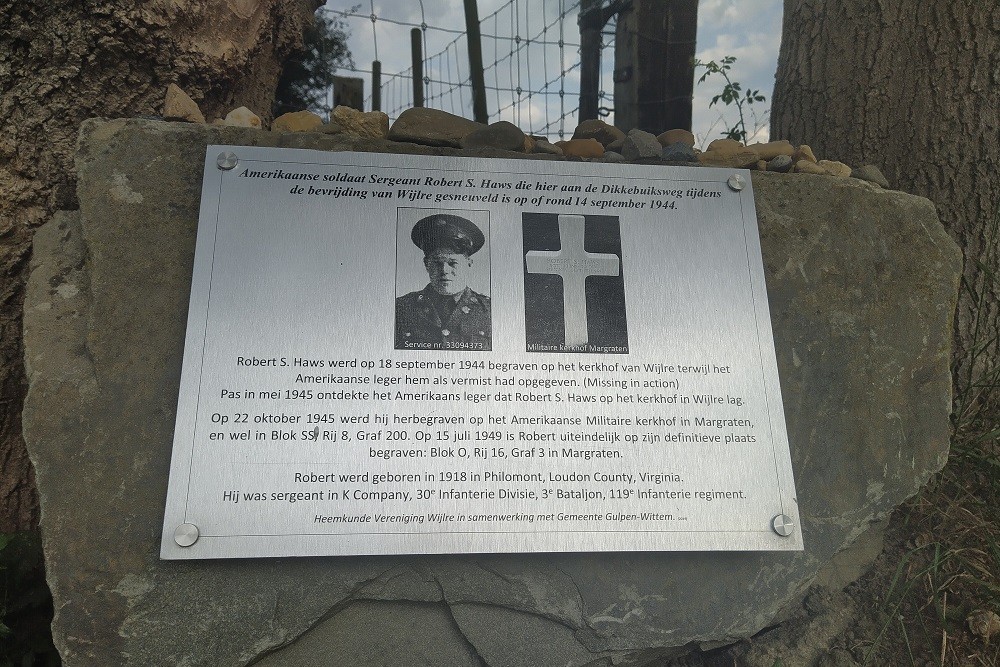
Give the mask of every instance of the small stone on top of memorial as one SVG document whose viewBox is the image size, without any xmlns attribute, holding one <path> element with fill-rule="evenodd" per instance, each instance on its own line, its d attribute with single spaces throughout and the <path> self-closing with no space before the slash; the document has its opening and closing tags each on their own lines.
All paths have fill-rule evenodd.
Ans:
<svg viewBox="0 0 1000 667">
<path fill-rule="evenodd" d="M 769 160 L 767 167 L 767 171 L 782 173 L 786 173 L 791 170 L 793 163 L 792 158 L 787 155 L 778 155 Z"/>
<path fill-rule="evenodd" d="M 878 167 L 871 164 L 869 164 L 853 169 L 851 176 L 855 178 L 876 184 L 884 188 L 889 188 L 890 186 L 888 181 L 884 175 Z"/>
<path fill-rule="evenodd" d="M 607 151 L 602 155 L 601 161 L 607 163 L 619 163 L 626 162 L 625 156 L 613 151 Z"/>
<path fill-rule="evenodd" d="M 616 152 L 621 153 L 624 145 L 624 137 L 617 139 L 606 146 L 605 149 Z"/>
<path fill-rule="evenodd" d="M 350 107 L 340 105 L 335 108 L 331 116 L 331 121 L 335 122 L 341 126 L 345 134 L 362 138 L 385 139 L 389 133 L 389 122 L 387 114 L 380 111 L 362 112 Z"/>
<path fill-rule="evenodd" d="M 586 139 L 573 139 L 566 141 L 557 142 L 555 145 L 561 148 L 566 156 L 585 158 L 599 158 L 603 156 L 605 149 L 603 145 L 597 140 L 592 138 Z"/>
<path fill-rule="evenodd" d="M 711 149 L 697 155 L 698 162 L 704 166 L 734 168 L 749 168 L 755 166 L 761 156 L 753 149 L 742 147 L 734 150 L 729 144 L 720 149 Z"/>
<path fill-rule="evenodd" d="M 791 156 L 794 154 L 795 148 L 788 140 L 776 140 L 766 143 L 754 143 L 747 147 L 757 151 L 762 160 L 768 161 L 780 155 Z"/>
<path fill-rule="evenodd" d="M 622 130 L 599 119 L 590 119 L 582 122 L 577 126 L 572 139 L 594 139 L 600 142 L 606 149 L 612 143 L 618 140 L 623 140 L 626 135 Z"/>
<path fill-rule="evenodd" d="M 323 123 L 322 118 L 316 114 L 309 111 L 299 111 L 286 113 L 280 116 L 273 121 L 271 125 L 271 131 L 293 132 L 316 131 Z"/>
<path fill-rule="evenodd" d="M 191 122 L 203 124 L 207 121 L 197 105 L 184 90 L 172 82 L 168 85 L 164 100 L 162 115 L 165 120 L 171 120 Z"/>
<path fill-rule="evenodd" d="M 665 147 L 678 143 L 686 144 L 689 147 L 693 147 L 695 143 L 695 137 L 690 131 L 683 129 L 672 129 L 664 132 L 657 136 L 657 140 Z"/>
<path fill-rule="evenodd" d="M 813 163 L 818 162 L 810 146 L 802 144 L 795 151 L 792 156 L 793 161 L 797 162 L 802 160 L 806 160 Z"/>
<path fill-rule="evenodd" d="M 563 155 L 563 151 L 559 146 L 552 144 L 546 140 L 538 140 L 536 139 L 534 144 L 533 151 L 534 153 L 555 155 Z"/>
<path fill-rule="evenodd" d="M 827 160 L 818 160 L 818 166 L 820 167 L 829 175 L 842 178 L 850 177 L 852 171 L 851 167 L 842 162 Z"/>
<path fill-rule="evenodd" d="M 460 142 L 462 148 L 480 148 L 489 147 L 511 151 L 524 152 L 526 136 L 518 127 L 507 121 L 498 121 L 488 126 L 477 129 L 462 138 Z"/>
<path fill-rule="evenodd" d="M 338 123 L 334 121 L 331 121 L 322 125 L 316 129 L 317 132 L 325 134 L 340 134 L 344 133 L 344 128 Z"/>
<path fill-rule="evenodd" d="M 626 160 L 632 161 L 643 160 L 659 160 L 662 156 L 662 146 L 655 135 L 639 129 L 631 129 L 627 135 L 624 142 L 622 153 Z"/>
<path fill-rule="evenodd" d="M 260 129 L 262 125 L 260 117 L 255 114 L 245 106 L 242 106 L 229 112 L 224 119 L 223 124 L 229 126 L 253 128 Z"/>
<path fill-rule="evenodd" d="M 795 162 L 794 167 L 794 173 L 804 173 L 818 175 L 828 175 L 827 171 L 816 163 L 806 159 L 802 159 Z"/>
<path fill-rule="evenodd" d="M 664 161 L 673 162 L 697 162 L 697 157 L 692 146 L 685 141 L 679 141 L 667 145 L 663 147 L 661 156 Z"/>
<path fill-rule="evenodd" d="M 723 152 L 733 152 L 742 150 L 746 148 L 742 143 L 736 140 L 728 138 L 721 138 L 712 141 L 709 145 L 707 150 L 710 152 L 712 151 Z"/>
<path fill-rule="evenodd" d="M 479 129 L 486 127 L 484 124 L 439 110 L 422 107 L 413 107 L 402 112 L 389 129 L 388 138 L 393 141 L 408 142 L 431 146 L 444 146 L 460 148 L 462 138 Z"/>
</svg>

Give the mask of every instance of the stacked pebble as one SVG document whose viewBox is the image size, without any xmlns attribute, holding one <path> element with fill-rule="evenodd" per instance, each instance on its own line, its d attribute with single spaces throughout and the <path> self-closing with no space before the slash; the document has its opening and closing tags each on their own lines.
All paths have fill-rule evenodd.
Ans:
<svg viewBox="0 0 1000 667">
<path fill-rule="evenodd" d="M 438 110 L 426 108 L 412 108 L 403 112 L 390 127 L 388 116 L 379 111 L 364 112 L 338 105 L 327 124 L 315 113 L 303 111 L 284 114 L 272 122 L 271 131 L 289 132 L 310 131 L 428 145 L 472 149 L 488 149 L 563 157 L 572 160 L 742 168 L 783 173 L 798 173 L 857 178 L 888 188 L 889 184 L 876 165 L 864 165 L 854 169 L 840 161 L 818 160 L 808 145 L 795 146 L 785 139 L 747 145 L 731 139 L 716 139 L 703 151 L 694 147 L 696 137 L 685 129 L 672 129 L 656 135 L 637 129 L 625 132 L 600 120 L 586 120 L 578 125 L 571 139 L 553 144 L 543 137 L 526 135 L 512 123 L 501 121 L 487 125 Z M 169 84 L 162 114 L 164 119 L 200 123 L 207 122 L 196 104 L 178 85 Z M 245 106 L 229 111 L 224 119 L 215 119 L 212 124 L 257 128 L 262 128 L 262 120 Z"/>
</svg>

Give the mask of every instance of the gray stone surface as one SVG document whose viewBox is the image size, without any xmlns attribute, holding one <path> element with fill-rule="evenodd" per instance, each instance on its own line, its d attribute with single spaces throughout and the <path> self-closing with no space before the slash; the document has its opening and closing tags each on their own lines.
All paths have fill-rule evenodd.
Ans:
<svg viewBox="0 0 1000 667">
<path fill-rule="evenodd" d="M 48 573 L 55 601 L 54 636 L 67 665 L 205 666 L 346 664 L 355 665 L 641 665 L 691 644 L 733 641 L 754 634 L 799 602 L 813 580 L 831 580 L 837 557 L 944 464 L 948 443 L 950 327 L 960 268 L 960 253 L 938 222 L 930 201 L 851 180 L 809 175 L 753 173 L 777 355 L 806 547 L 803 553 L 633 553 L 321 558 L 160 562 L 158 555 L 199 201 L 203 147 L 211 143 L 459 155 L 460 151 L 321 134 L 268 132 L 145 121 L 86 122 L 78 156 L 80 212 L 61 215 L 38 231 L 25 313 L 26 361 L 31 385 L 24 412 L 25 436 L 37 470 Z"/>
<path fill-rule="evenodd" d="M 669 162 L 697 162 L 697 157 L 692 147 L 684 142 L 676 142 L 662 147 L 662 160 Z"/>
<path fill-rule="evenodd" d="M 788 173 L 791 169 L 793 164 L 792 157 L 785 155 L 778 155 L 768 161 L 767 166 L 767 171 L 782 173 Z"/>
<path fill-rule="evenodd" d="M 803 603 L 800 615 L 791 619 L 765 636 L 762 641 L 754 641 L 739 657 L 739 667 L 772 667 L 776 665 L 803 666 L 814 666 L 828 652 L 833 641 L 844 633 L 857 618 L 858 611 L 856 603 L 845 593 L 813 588 Z"/>
<path fill-rule="evenodd" d="M 351 603 L 322 621 L 289 645 L 255 663 L 259 667 L 275 667 L 293 665 L 297 667 L 330 667 L 334 665 L 376 665 L 380 667 L 400 667 L 408 665 L 446 665 L 450 667 L 481 667 L 486 664 L 478 656 L 475 649 L 464 637 L 456 622 L 453 610 L 443 602 L 432 603 L 356 601 Z"/>
<path fill-rule="evenodd" d="M 406 109 L 390 127 L 388 139 L 399 142 L 409 142 L 431 146 L 442 146 L 459 147 L 462 138 L 478 130 L 486 129 L 486 125 L 436 109 L 417 107 Z"/>
<path fill-rule="evenodd" d="M 507 121 L 499 121 L 486 127 L 480 128 L 461 138 L 460 143 L 462 148 L 479 148 L 488 147 L 517 152 L 524 152 L 526 136 L 518 127 Z"/>
<path fill-rule="evenodd" d="M 574 139 L 583 139 L 592 138 L 600 142 L 607 149 L 614 141 L 624 140 L 626 135 L 622 130 L 599 119 L 590 119 L 582 122 L 577 126 L 572 137 Z"/>
<path fill-rule="evenodd" d="M 538 153 L 561 156 L 563 153 L 562 149 L 546 141 L 540 140 L 536 140 L 534 146 L 534 152 Z"/>
<path fill-rule="evenodd" d="M 624 137 L 615 140 L 605 146 L 606 151 L 621 152 L 625 141 Z"/>
<path fill-rule="evenodd" d="M 884 188 L 889 188 L 890 184 L 880 169 L 875 165 L 867 164 L 854 169 L 851 174 L 852 177 L 869 182 L 874 183 Z"/>
<path fill-rule="evenodd" d="M 663 148 L 654 134 L 637 129 L 633 129 L 626 135 L 622 149 L 622 154 L 628 161 L 651 160 L 660 160 Z"/>
</svg>

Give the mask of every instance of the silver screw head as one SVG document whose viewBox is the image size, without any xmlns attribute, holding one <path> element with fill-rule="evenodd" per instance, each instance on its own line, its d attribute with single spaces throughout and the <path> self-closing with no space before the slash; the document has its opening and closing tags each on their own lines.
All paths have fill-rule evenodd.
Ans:
<svg viewBox="0 0 1000 667">
<path fill-rule="evenodd" d="M 746 186 L 746 179 L 742 175 L 738 174 L 732 174 L 727 181 L 728 186 L 734 191 L 742 191 Z"/>
<path fill-rule="evenodd" d="M 239 161 L 235 153 L 229 152 L 228 151 L 219 154 L 217 157 L 217 165 L 220 170 L 230 170 L 236 167 Z"/>
<path fill-rule="evenodd" d="M 775 533 L 783 537 L 789 537 L 794 531 L 794 524 L 789 516 L 783 514 L 779 514 L 772 519 L 772 527 Z"/>
<path fill-rule="evenodd" d="M 174 540 L 176 544 L 182 547 L 189 547 L 196 543 L 199 538 L 199 530 L 196 525 L 188 523 L 182 523 L 175 529 L 174 536 Z"/>
</svg>

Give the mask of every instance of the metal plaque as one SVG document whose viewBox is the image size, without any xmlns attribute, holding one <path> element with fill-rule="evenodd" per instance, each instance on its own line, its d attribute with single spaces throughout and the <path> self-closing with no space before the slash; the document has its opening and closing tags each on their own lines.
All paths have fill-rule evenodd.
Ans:
<svg viewBox="0 0 1000 667">
<path fill-rule="evenodd" d="M 802 540 L 774 352 L 751 183 L 747 171 L 592 163 L 369 154 L 226 146 L 208 147 L 161 553 L 164 559 L 432 553 L 694 550 L 801 550 Z"/>
</svg>

